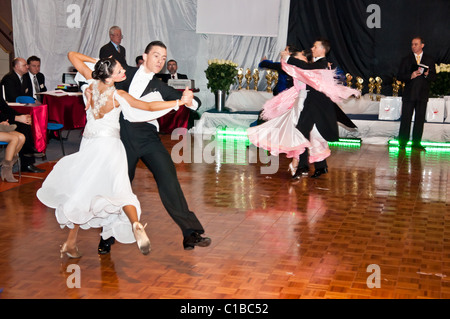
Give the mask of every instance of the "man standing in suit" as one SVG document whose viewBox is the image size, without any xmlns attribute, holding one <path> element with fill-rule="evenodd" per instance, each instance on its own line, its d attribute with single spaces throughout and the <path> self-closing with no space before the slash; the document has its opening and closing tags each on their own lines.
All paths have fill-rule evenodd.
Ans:
<svg viewBox="0 0 450 319">
<path fill-rule="evenodd" d="M 99 58 L 106 58 L 111 56 L 115 59 L 120 62 L 121 66 L 125 68 L 127 67 L 126 56 L 126 52 L 125 47 L 121 46 L 121 42 L 123 38 L 121 28 L 117 26 L 112 26 L 109 31 L 109 36 L 111 41 L 105 45 L 100 49 Z"/>
<path fill-rule="evenodd" d="M 120 119 L 120 128 L 121 139 L 126 149 L 130 181 L 134 179 L 137 162 L 141 159 L 154 176 L 162 202 L 168 213 L 180 228 L 183 236 L 183 246 L 185 250 L 191 250 L 196 246 L 205 247 L 210 245 L 212 239 L 202 236 L 204 229 L 194 213 L 190 211 L 177 177 L 175 166 L 169 153 L 162 143 L 158 134 L 158 122 L 154 120 L 147 122 L 143 122 L 142 118 L 135 114 L 137 109 L 123 107 Z M 197 108 L 201 101 L 194 97 L 192 91 L 186 90 L 182 93 L 170 87 L 154 76 L 163 68 L 167 54 L 166 46 L 161 41 L 154 41 L 148 45 L 143 56 L 144 62 L 139 68 L 128 67 L 126 71 L 127 79 L 117 85 L 117 89 L 124 90 L 137 99 L 145 96 L 154 101 L 177 100 L 186 95 L 192 102 L 187 107 Z M 106 253 L 110 251 L 110 246 L 114 241 L 101 239 L 99 246 L 99 253 Z"/>
<path fill-rule="evenodd" d="M 35 166 L 34 167 L 35 160 L 34 156 L 35 150 L 31 127 L 32 122 L 30 114 L 21 114 L 7 105 L 6 103 L 0 105 L 0 112 L 7 116 L 9 124 L 16 124 L 17 128 L 16 130 L 24 135 L 26 140 L 24 145 L 19 153 L 21 161 L 21 170 L 26 172 L 37 173 L 41 173 L 46 171 Z M 26 93 L 23 82 L 24 75 L 29 71 L 25 59 L 21 58 L 15 58 L 12 63 L 13 70 L 4 76 L 1 83 L 5 91 L 5 101 L 11 102 L 15 102 L 17 97 L 25 95 Z"/>
<path fill-rule="evenodd" d="M 412 53 L 402 59 L 397 78 L 401 81 L 405 82 L 405 86 L 402 98 L 402 113 L 398 139 L 400 149 L 404 149 L 409 140 L 410 134 L 411 123 L 413 112 L 415 113 L 414 125 L 412 135 L 412 149 L 425 150 L 421 143 L 430 87 L 430 83 L 436 79 L 436 74 L 435 63 L 433 58 L 423 52 L 424 40 L 420 37 L 416 37 L 412 39 L 411 45 Z M 428 68 L 421 67 L 426 65 Z"/>
<path fill-rule="evenodd" d="M 26 93 L 25 94 L 34 98 L 42 103 L 42 95 L 36 93 L 46 92 L 47 90 L 45 83 L 45 77 L 40 71 L 41 61 L 39 57 L 35 56 L 32 56 L 27 59 L 28 71 L 23 77 L 23 82 L 24 88 Z"/>
<path fill-rule="evenodd" d="M 304 107 L 300 115 L 297 127 L 304 136 L 309 140 L 310 134 L 315 124 L 317 129 L 324 139 L 328 141 L 335 141 L 339 140 L 339 135 L 335 105 L 324 93 L 320 92 L 307 85 L 308 94 L 304 102 Z M 318 39 L 311 49 L 313 56 L 314 62 L 310 63 L 291 57 L 288 51 L 282 51 L 281 58 L 286 60 L 287 63 L 294 65 L 303 69 L 328 69 L 328 63 L 326 56 L 330 49 L 329 41 L 325 39 Z M 309 171 L 309 158 L 308 149 L 300 155 L 298 169 L 292 178 L 297 178 L 302 175 L 307 175 Z M 311 177 L 316 178 L 328 172 L 328 168 L 326 160 L 314 163 L 315 171 Z"/>
</svg>

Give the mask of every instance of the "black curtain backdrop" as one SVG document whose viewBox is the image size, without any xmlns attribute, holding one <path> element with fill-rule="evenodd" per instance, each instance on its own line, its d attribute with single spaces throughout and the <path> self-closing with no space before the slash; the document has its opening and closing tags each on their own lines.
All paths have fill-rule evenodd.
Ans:
<svg viewBox="0 0 450 319">
<path fill-rule="evenodd" d="M 353 77 L 360 76 L 364 79 L 364 92 L 367 92 L 367 84 L 370 77 L 380 76 L 383 81 L 383 94 L 392 95 L 392 78 L 396 75 L 401 59 L 411 52 L 411 41 L 413 37 L 419 35 L 424 38 L 425 45 L 424 52 L 431 55 L 437 63 L 450 63 L 450 0 L 290 0 L 289 26 L 287 43 L 302 49 L 311 47 L 317 37 L 326 37 L 331 42 L 331 49 L 328 59 L 333 63 L 333 67 L 339 67 L 346 73 L 350 73 Z M 380 28 L 369 28 L 366 21 L 372 13 L 368 8 L 372 3 L 380 7 Z"/>
</svg>

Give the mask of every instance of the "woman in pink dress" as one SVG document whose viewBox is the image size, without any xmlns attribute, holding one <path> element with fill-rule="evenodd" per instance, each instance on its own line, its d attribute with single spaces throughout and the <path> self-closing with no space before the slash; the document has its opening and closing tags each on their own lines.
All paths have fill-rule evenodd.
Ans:
<svg viewBox="0 0 450 319">
<path fill-rule="evenodd" d="M 258 147 L 268 150 L 272 155 L 277 156 L 281 153 L 285 153 L 287 158 L 293 158 L 289 166 L 289 170 L 292 176 L 295 174 L 298 164 L 299 155 L 303 153 L 307 147 L 310 153 L 310 163 L 321 161 L 328 157 L 331 153 L 327 142 L 320 134 L 315 125 L 310 135 L 310 140 L 306 139 L 296 127 L 305 100 L 307 95 L 306 84 L 325 94 L 335 103 L 354 95 L 359 95 L 358 91 L 338 84 L 334 78 L 335 70 L 304 70 L 292 65 L 290 65 L 282 61 L 282 68 L 294 79 L 294 87 L 279 94 L 265 103 L 261 117 L 268 121 L 258 126 L 249 128 L 247 131 L 248 137 L 251 143 Z M 295 53 L 291 56 L 304 61 L 310 63 L 312 58 L 307 50 Z"/>
</svg>

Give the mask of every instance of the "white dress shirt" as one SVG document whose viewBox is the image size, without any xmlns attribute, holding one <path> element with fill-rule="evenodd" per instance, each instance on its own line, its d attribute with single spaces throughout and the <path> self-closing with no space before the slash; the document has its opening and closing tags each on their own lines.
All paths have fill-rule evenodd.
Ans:
<svg viewBox="0 0 450 319">
<path fill-rule="evenodd" d="M 163 97 L 161 96 L 160 92 L 153 92 L 149 93 L 144 96 L 142 94 L 150 82 L 153 78 L 154 74 L 153 72 L 147 73 L 145 71 L 144 66 L 140 66 L 138 70 L 134 76 L 131 82 L 129 89 L 129 94 L 135 98 L 144 101 L 148 102 L 157 101 L 164 101 Z M 156 119 L 168 113 L 173 109 L 177 110 L 178 108 L 175 104 L 173 108 L 157 111 L 145 111 L 140 109 L 134 108 L 128 105 L 122 106 L 122 111 L 125 119 L 131 122 L 147 122 L 156 126 L 159 131 L 159 126 Z"/>
</svg>

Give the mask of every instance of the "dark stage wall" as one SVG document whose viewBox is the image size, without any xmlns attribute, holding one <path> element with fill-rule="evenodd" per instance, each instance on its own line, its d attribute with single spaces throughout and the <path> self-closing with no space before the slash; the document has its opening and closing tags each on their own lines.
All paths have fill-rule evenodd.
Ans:
<svg viewBox="0 0 450 319">
<path fill-rule="evenodd" d="M 397 72 L 401 58 L 411 52 L 410 44 L 413 36 L 418 35 L 422 36 L 425 41 L 424 51 L 432 56 L 437 63 L 450 63 L 450 0 L 290 0 L 290 11 L 288 37 L 287 43 L 297 46 L 301 49 L 311 47 L 317 37 L 326 37 L 331 43 L 331 51 L 329 55 L 329 60 L 334 63 L 334 67 L 338 66 L 346 73 L 363 77 L 366 92 L 368 78 L 372 76 L 380 76 L 387 91 L 392 83 L 392 78 Z M 373 9 L 370 4 L 378 5 L 379 10 Z"/>
</svg>

